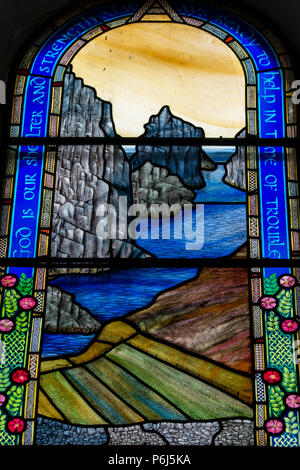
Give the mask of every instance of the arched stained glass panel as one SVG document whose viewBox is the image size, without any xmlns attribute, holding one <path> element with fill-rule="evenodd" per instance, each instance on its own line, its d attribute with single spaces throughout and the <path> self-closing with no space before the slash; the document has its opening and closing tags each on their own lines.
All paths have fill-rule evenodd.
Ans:
<svg viewBox="0 0 300 470">
<path fill-rule="evenodd" d="M 296 110 L 292 98 L 293 68 L 283 44 L 262 24 L 244 16 L 243 11 L 192 0 L 183 2 L 163 1 L 102 2 L 57 19 L 32 40 L 16 69 L 2 195 L 0 247 L 2 269 L 0 392 L 0 445 L 89 445 L 120 444 L 221 445 L 295 447 L 299 445 L 298 311 L 299 203 L 296 148 L 297 126 Z"/>
</svg>

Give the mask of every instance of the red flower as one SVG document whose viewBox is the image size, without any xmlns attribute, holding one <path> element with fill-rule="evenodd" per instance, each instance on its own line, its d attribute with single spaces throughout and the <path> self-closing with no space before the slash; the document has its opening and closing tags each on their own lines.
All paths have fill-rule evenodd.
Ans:
<svg viewBox="0 0 300 470">
<path fill-rule="evenodd" d="M 3 319 L 1 320 L 0 321 L 0 332 L 7 333 L 5 332 L 10 332 L 13 328 L 14 327 L 14 323 L 11 320 L 7 319 Z"/>
<path fill-rule="evenodd" d="M 293 276 L 287 275 L 283 275 L 279 280 L 280 285 L 284 287 L 285 288 L 293 288 L 296 284 L 296 280 Z"/>
<path fill-rule="evenodd" d="M 1 394 L 0 395 L 0 408 L 5 404 L 6 400 L 6 396 Z"/>
<path fill-rule="evenodd" d="M 19 303 L 20 307 L 24 310 L 29 310 L 33 309 L 36 305 L 37 303 L 35 299 L 31 297 L 25 297 L 21 299 Z"/>
<path fill-rule="evenodd" d="M 282 421 L 274 419 L 275 420 L 270 420 L 266 422 L 266 429 L 268 433 L 273 434 L 281 434 L 284 429 L 284 425 Z"/>
<path fill-rule="evenodd" d="M 275 384 L 280 382 L 281 381 L 281 377 L 280 373 L 275 370 L 272 370 L 265 372 L 263 377 L 265 382 L 266 382 L 269 384 Z"/>
<path fill-rule="evenodd" d="M 262 307 L 266 310 L 272 310 L 277 307 L 277 300 L 273 297 L 263 297 L 260 301 Z"/>
<path fill-rule="evenodd" d="M 18 278 L 16 276 L 12 275 L 6 275 L 1 278 L 1 285 L 6 288 L 11 288 L 15 286 L 16 286 L 17 282 L 18 282 Z"/>
<path fill-rule="evenodd" d="M 295 395 L 291 395 L 287 396 L 286 401 L 286 403 L 289 408 L 296 409 L 300 408 L 300 396 L 293 394 Z"/>
<path fill-rule="evenodd" d="M 12 381 L 19 384 L 23 384 L 29 381 L 29 374 L 26 370 L 20 369 L 13 372 L 12 377 Z"/>
<path fill-rule="evenodd" d="M 297 321 L 291 319 L 287 319 L 281 323 L 281 329 L 287 333 L 292 333 L 296 332 L 299 328 L 299 325 Z"/>
<path fill-rule="evenodd" d="M 7 426 L 10 432 L 14 434 L 17 434 L 22 433 L 25 427 L 25 423 L 22 419 L 18 418 L 16 418 L 8 422 Z"/>
</svg>

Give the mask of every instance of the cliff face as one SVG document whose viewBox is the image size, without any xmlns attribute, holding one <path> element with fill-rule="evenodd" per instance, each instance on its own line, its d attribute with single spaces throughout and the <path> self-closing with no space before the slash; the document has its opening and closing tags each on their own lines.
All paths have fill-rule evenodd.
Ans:
<svg viewBox="0 0 300 470">
<path fill-rule="evenodd" d="M 100 219 L 97 215 L 97 209 L 100 204 L 112 204 L 118 211 L 119 203 L 119 196 L 127 195 L 129 205 L 131 201 L 131 188 L 129 164 L 124 150 L 118 146 L 76 146 L 66 146 L 58 148 L 56 175 L 56 180 L 52 226 L 52 242 L 51 246 L 52 256 L 67 258 L 76 257 L 106 258 L 111 257 L 143 257 L 143 252 L 128 241 L 103 239 L 96 235 L 97 225 Z M 111 104 L 103 101 L 97 97 L 93 89 L 84 86 L 83 81 L 78 79 L 70 70 L 65 74 L 60 136 L 65 137 L 81 137 L 88 136 L 95 137 L 114 136 L 115 132 L 112 116 Z"/>
<path fill-rule="evenodd" d="M 243 268 L 204 268 L 196 279 L 167 291 L 158 297 L 150 307 L 135 313 L 128 318 L 143 331 L 176 345 L 180 346 L 186 350 L 197 353 L 238 370 L 247 372 L 251 372 L 251 356 L 248 287 L 248 279 L 247 270 Z"/>
<path fill-rule="evenodd" d="M 246 147 L 238 147 L 236 152 L 230 159 L 225 166 L 226 173 L 224 178 L 224 182 L 238 189 L 246 191 L 247 187 L 246 182 Z M 242 138 L 246 137 L 246 130 L 243 130 L 236 136 Z"/>
<path fill-rule="evenodd" d="M 60 333 L 69 334 L 73 333 L 84 334 L 92 334 L 97 332 L 101 325 L 92 315 L 89 311 L 83 308 L 77 303 L 74 300 L 74 296 L 71 295 L 64 292 L 60 289 L 54 286 L 48 286 L 47 291 L 47 299 L 45 317 L 45 333 Z"/>
<path fill-rule="evenodd" d="M 186 188 L 182 183 L 178 177 L 174 175 L 170 175 L 167 169 L 157 166 L 153 166 L 151 162 L 147 162 L 132 174 L 132 183 L 133 201 L 137 204 L 146 204 L 148 207 L 152 204 L 162 204 L 164 203 L 170 205 L 177 204 L 182 205 L 192 203 L 195 197 L 194 192 Z"/>
<path fill-rule="evenodd" d="M 151 161 L 153 165 L 167 168 L 172 175 L 178 176 L 186 187 L 190 189 L 199 189 L 205 186 L 204 179 L 200 170 L 215 170 L 216 166 L 203 151 L 201 147 L 185 146 L 159 146 L 142 145 L 137 147 L 136 153 L 132 156 L 131 161 L 132 170 L 134 171 L 141 167 L 147 161 Z M 202 128 L 197 128 L 191 124 L 186 122 L 179 118 L 173 116 L 168 106 L 164 106 L 158 115 L 151 117 L 149 123 L 145 125 L 145 132 L 143 136 L 151 138 L 155 137 L 178 138 L 204 138 L 204 132 Z"/>
</svg>

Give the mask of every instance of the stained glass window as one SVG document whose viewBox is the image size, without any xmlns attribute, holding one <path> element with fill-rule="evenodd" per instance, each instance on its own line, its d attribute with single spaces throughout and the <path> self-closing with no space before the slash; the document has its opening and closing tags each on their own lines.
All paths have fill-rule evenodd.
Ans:
<svg viewBox="0 0 300 470">
<path fill-rule="evenodd" d="M 0 374 L 0 444 L 5 446 L 24 445 L 150 445 L 299 447 L 299 267 L 299 195 L 296 146 L 297 128 L 296 108 L 292 101 L 294 70 L 285 47 L 265 24 L 224 2 L 222 8 L 208 1 L 99 2 L 59 17 L 33 37 L 16 68 L 2 192 L 0 249 L 1 263 Z"/>
</svg>

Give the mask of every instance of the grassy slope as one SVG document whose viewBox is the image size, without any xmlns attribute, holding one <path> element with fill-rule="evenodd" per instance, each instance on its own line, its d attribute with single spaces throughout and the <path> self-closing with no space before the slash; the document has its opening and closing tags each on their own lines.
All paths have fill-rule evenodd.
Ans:
<svg viewBox="0 0 300 470">
<path fill-rule="evenodd" d="M 50 418 L 64 420 L 74 424 L 93 425 L 113 424 L 118 425 L 131 424 L 146 421 L 184 420 L 188 419 L 199 420 L 240 417 L 252 417 L 251 400 L 251 378 L 207 361 L 145 337 L 124 322 L 117 321 L 105 326 L 96 341 L 83 354 L 58 360 L 42 361 L 40 386 L 39 414 Z"/>
</svg>

